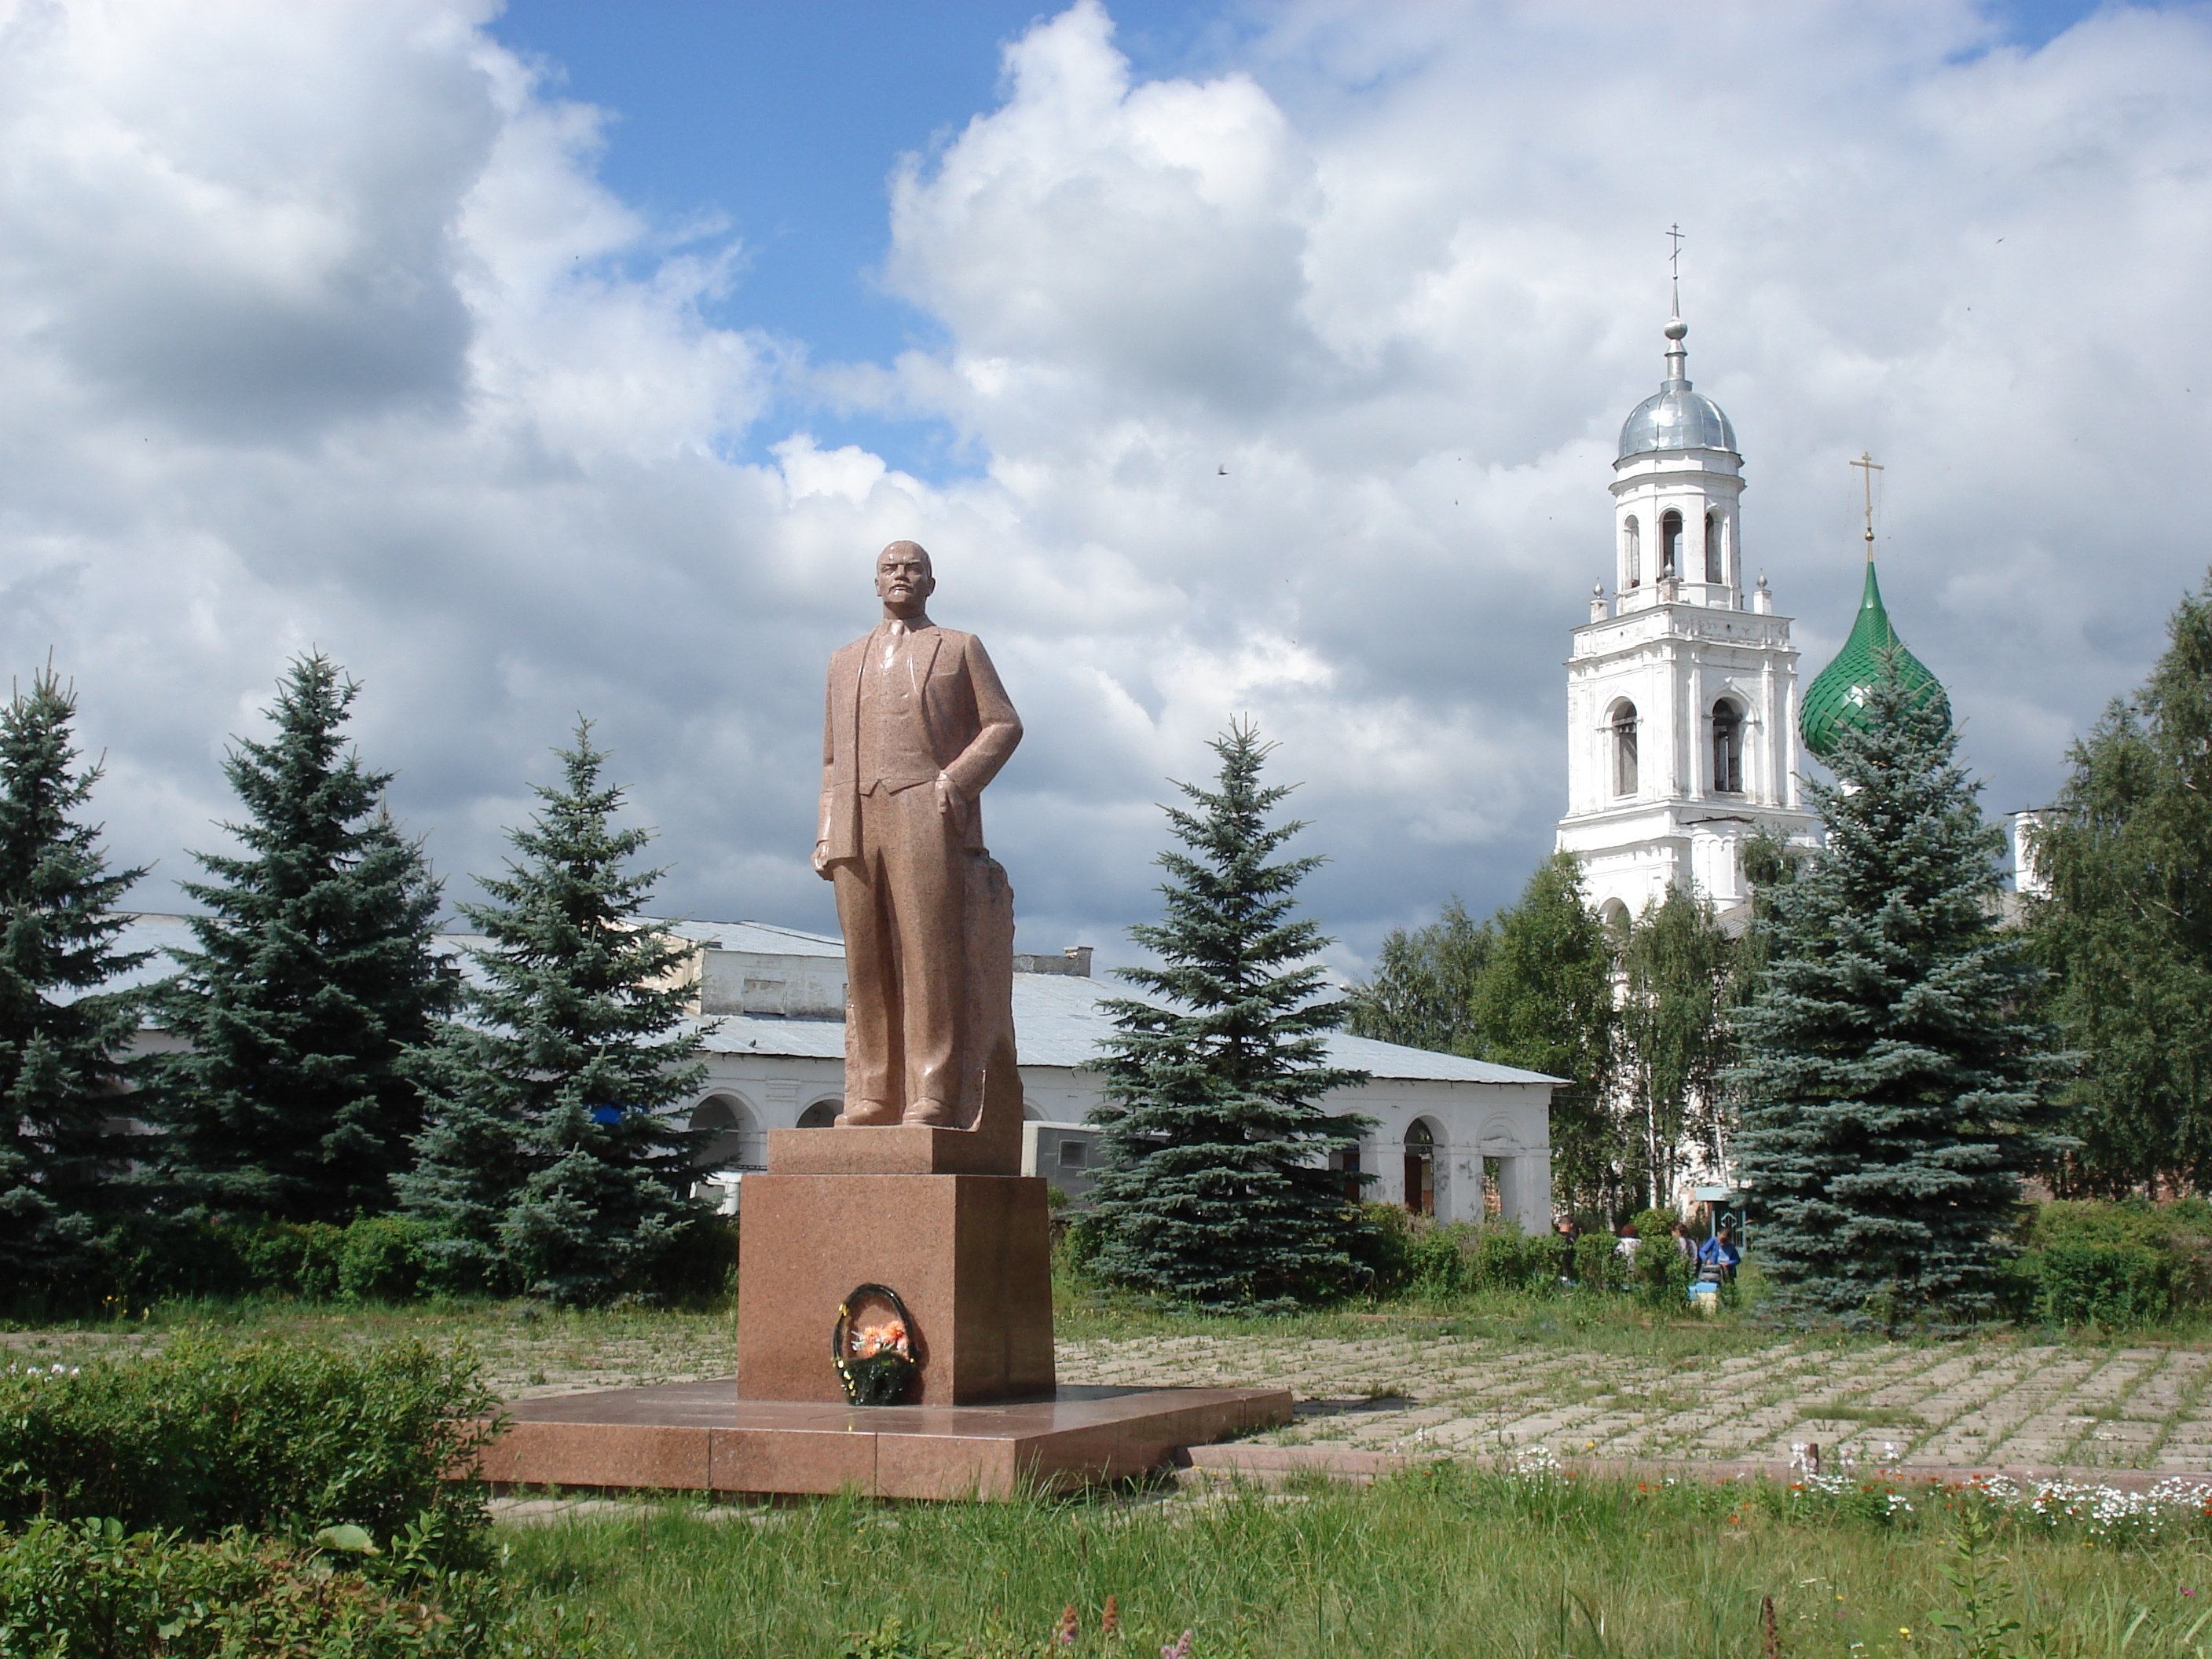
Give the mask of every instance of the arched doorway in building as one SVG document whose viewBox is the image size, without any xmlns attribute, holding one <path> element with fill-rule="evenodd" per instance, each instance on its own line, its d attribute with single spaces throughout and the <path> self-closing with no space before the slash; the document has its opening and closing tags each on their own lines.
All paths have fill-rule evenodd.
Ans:
<svg viewBox="0 0 2212 1659">
<path fill-rule="evenodd" d="M 1436 1212 L 1436 1165 L 1434 1133 L 1425 1120 L 1414 1121 L 1406 1131 L 1404 1151 L 1404 1183 L 1406 1208 L 1413 1214 L 1433 1216 Z"/>
<path fill-rule="evenodd" d="M 842 1098 L 830 1098 L 812 1103 L 799 1115 L 796 1127 L 802 1129 L 834 1127 L 836 1116 L 842 1109 Z"/>
<path fill-rule="evenodd" d="M 695 1132 L 709 1132 L 713 1137 L 701 1146 L 694 1166 L 702 1171 L 729 1170 L 757 1170 L 764 1167 L 764 1143 L 754 1115 L 743 1099 L 731 1093 L 715 1093 L 699 1103 L 690 1112 L 688 1127 Z"/>
</svg>

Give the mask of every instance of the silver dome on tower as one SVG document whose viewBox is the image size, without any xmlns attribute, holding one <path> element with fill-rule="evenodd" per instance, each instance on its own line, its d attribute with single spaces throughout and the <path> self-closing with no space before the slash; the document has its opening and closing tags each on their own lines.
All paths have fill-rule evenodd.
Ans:
<svg viewBox="0 0 2212 1659">
<path fill-rule="evenodd" d="M 1668 377 L 1659 392 L 1639 404 L 1626 419 L 1621 432 L 1618 459 L 1658 451 L 1708 449 L 1735 453 L 1735 437 L 1727 416 L 1711 399 L 1694 392 L 1686 376 L 1686 324 L 1677 313 L 1666 325 Z"/>
</svg>

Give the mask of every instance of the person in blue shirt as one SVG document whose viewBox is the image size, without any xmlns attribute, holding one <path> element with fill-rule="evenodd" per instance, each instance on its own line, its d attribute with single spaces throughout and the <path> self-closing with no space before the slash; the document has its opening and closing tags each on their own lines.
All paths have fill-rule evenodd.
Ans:
<svg viewBox="0 0 2212 1659">
<path fill-rule="evenodd" d="M 1735 1243 L 1732 1227 L 1723 1226 L 1698 1249 L 1698 1260 L 1701 1267 L 1718 1267 L 1723 1282 L 1733 1282 L 1741 1256 Z"/>
</svg>

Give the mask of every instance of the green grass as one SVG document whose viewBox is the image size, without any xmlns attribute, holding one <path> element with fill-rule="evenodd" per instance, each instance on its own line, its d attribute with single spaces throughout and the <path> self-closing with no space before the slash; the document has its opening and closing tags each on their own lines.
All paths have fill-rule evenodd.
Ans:
<svg viewBox="0 0 2212 1659">
<path fill-rule="evenodd" d="M 1282 1318 L 1202 1315 L 1134 1297 L 1104 1293 L 1064 1278 L 1054 1281 L 1055 1334 L 1063 1342 L 1198 1335 L 1262 1335 L 1291 1342 L 1315 1339 L 1365 1340 L 1379 1335 L 1478 1335 L 1511 1344 L 1688 1358 L 1758 1350 L 1772 1346 L 1778 1334 L 1737 1310 L 1709 1318 L 1652 1310 L 1619 1293 L 1483 1291 L 1437 1299 L 1364 1300 Z M 161 1302 L 137 1316 L 0 1326 L 10 1346 L 45 1339 L 157 1336 L 184 1330 L 215 1328 L 246 1334 L 294 1332 L 352 1340 L 452 1332 L 491 1353 L 643 1340 L 690 1352 L 735 1339 L 734 1299 L 702 1310 L 556 1309 L 533 1303 L 456 1299 L 394 1304 L 245 1297 Z"/>
<path fill-rule="evenodd" d="M 350 1346 L 391 1340 L 416 1339 L 435 1346 L 466 1342 L 483 1363 L 487 1379 L 504 1396 L 550 1382 L 566 1389 L 646 1385 L 678 1376 L 730 1375 L 735 1367 L 733 1306 L 702 1311 L 640 1309 L 561 1310 L 529 1303 L 456 1300 L 394 1304 L 249 1298 L 160 1303 L 138 1317 L 0 1329 L 0 1361 L 17 1354 L 65 1359 L 75 1351 L 162 1340 L 179 1334 L 206 1332 L 240 1336 L 294 1337 Z"/>
<path fill-rule="evenodd" d="M 1807 1498 L 1771 1484 L 1653 1486 L 1520 1479 L 1438 1467 L 1361 1488 L 1321 1486 L 1167 1500 L 889 1506 L 825 1499 L 716 1519 L 675 1506 L 505 1531 L 513 1570 L 529 1595 L 595 1617 L 610 1652 L 673 1659 L 844 1655 L 854 1633 L 901 1620 L 904 1634 L 864 1653 L 921 1655 L 935 1640 L 958 1656 L 1039 1654 L 1066 1606 L 1075 1606 L 1085 1635 L 1070 1656 L 1115 1653 L 1146 1659 L 1190 1628 L 1194 1656 L 1589 1659 L 1760 1655 L 1761 1598 L 1773 1597 L 1782 1652 L 1796 1658 L 1960 1652 L 1930 1614 L 1966 1610 L 1955 1583 L 1959 1494 L 1926 1487 L 1907 1493 L 1914 1509 L 1889 1517 L 1885 1492 Z M 2212 1623 L 2212 1536 L 2197 1520 L 2148 1544 L 2002 1521 L 1980 1564 L 1990 1626 L 2014 1618 L 2057 1654 L 2154 1659 L 2205 1651 Z M 1097 1635 L 1099 1612 L 1111 1594 L 1125 1624 L 1119 1643 Z M 2034 1651 L 2013 1635 L 1987 1652 Z"/>
<path fill-rule="evenodd" d="M 1642 1358 L 1692 1359 L 1759 1351 L 1774 1346 L 1778 1334 L 1741 1307 L 1704 1317 L 1685 1310 L 1653 1310 L 1629 1294 L 1563 1291 L 1475 1291 L 1435 1297 L 1410 1293 L 1386 1299 L 1367 1298 L 1286 1317 L 1248 1317 L 1198 1314 L 1139 1297 L 1109 1292 L 1062 1273 L 1054 1279 L 1055 1334 L 1062 1343 L 1199 1335 L 1280 1337 L 1287 1341 L 1317 1339 L 1362 1341 L 1385 1335 L 1481 1337 L 1516 1346 L 1563 1348 Z M 1831 1340 L 1840 1347 L 1870 1344 L 1873 1339 L 1837 1334 Z"/>
</svg>

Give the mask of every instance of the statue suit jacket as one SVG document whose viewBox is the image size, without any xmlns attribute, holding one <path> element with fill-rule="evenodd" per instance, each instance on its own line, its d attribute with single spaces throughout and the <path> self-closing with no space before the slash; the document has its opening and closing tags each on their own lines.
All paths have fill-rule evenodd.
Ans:
<svg viewBox="0 0 2212 1659">
<path fill-rule="evenodd" d="M 966 803 L 961 813 L 963 842 L 971 850 L 984 851 L 979 805 L 981 794 L 1016 748 L 1023 732 L 1019 720 L 983 647 L 974 635 L 933 625 L 918 634 L 915 647 L 927 653 L 921 708 L 929 748 Z M 829 667 L 818 838 L 830 861 L 860 854 L 859 717 L 862 671 L 872 633 L 836 651 Z"/>
</svg>

